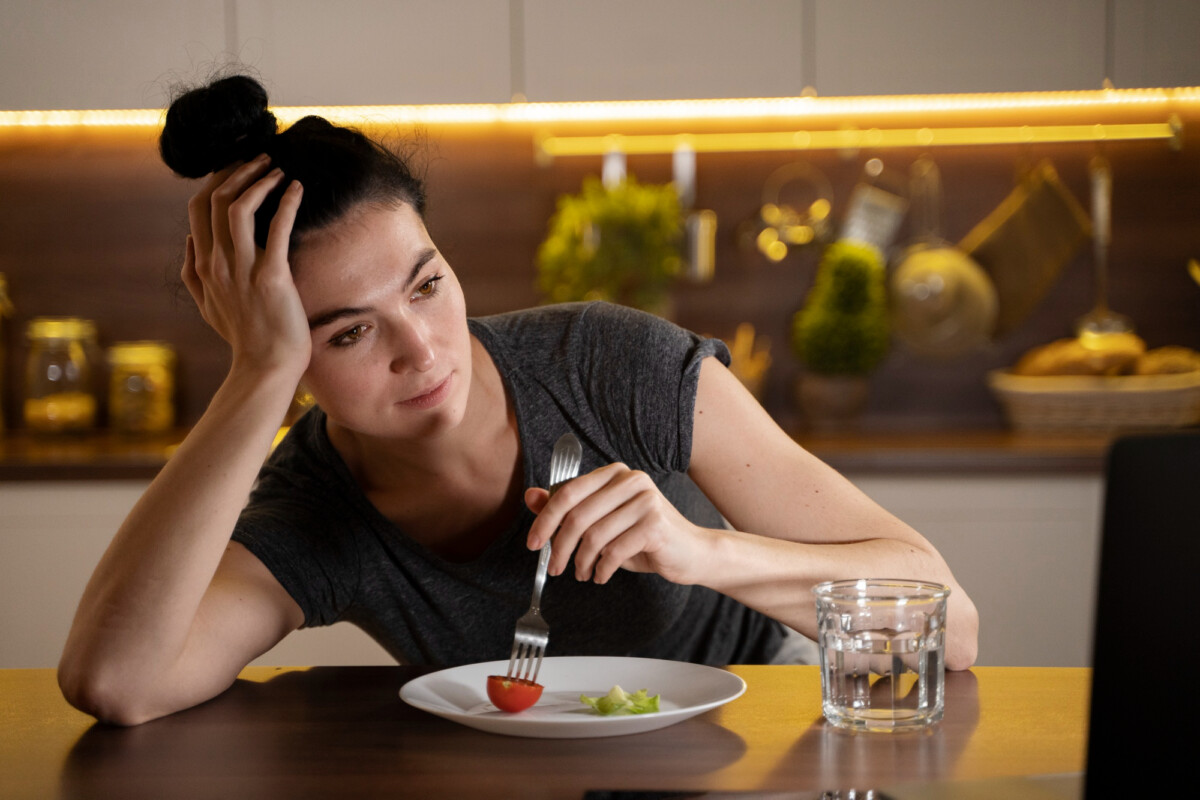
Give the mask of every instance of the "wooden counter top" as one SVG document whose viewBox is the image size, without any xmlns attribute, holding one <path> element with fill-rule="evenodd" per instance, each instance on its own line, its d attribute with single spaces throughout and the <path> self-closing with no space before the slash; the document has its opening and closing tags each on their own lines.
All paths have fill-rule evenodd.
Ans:
<svg viewBox="0 0 1200 800">
<path fill-rule="evenodd" d="M 108 433 L 54 437 L 36 436 L 21 432 L 12 432 L 0 436 L 0 481 L 116 480 L 153 479 L 186 433 L 184 429 L 167 434 L 144 437 L 129 437 Z"/>
<path fill-rule="evenodd" d="M 730 703 L 664 729 L 632 735 L 579 739 L 527 739 L 473 730 L 409 706 L 397 697 L 402 684 L 428 671 L 417 667 L 248 667 L 229 690 L 206 704 L 131 729 L 99 724 L 64 703 L 52 670 L 1 670 L 0 679 L 0 797 L 210 798 L 215 797 L 561 798 L 610 797 L 640 790 L 655 796 L 692 796 L 745 792 L 747 796 L 830 797 L 861 796 L 905 798 L 954 797 L 1079 797 L 1086 756 L 1090 669 L 985 667 L 945 675 L 945 719 L 926 732 L 862 735 L 834 729 L 822 719 L 819 669 L 814 666 L 734 666 L 729 669 L 747 682 L 746 694 Z M 1069 793 L 1042 793 L 1026 776 L 1070 776 Z M 1007 792 L 988 784 L 1007 781 Z"/>
<path fill-rule="evenodd" d="M 804 447 L 841 472 L 964 473 L 1076 472 L 1102 474 L 1108 447 L 1114 437 L 1103 435 L 1032 434 L 998 430 L 944 430 L 939 431 L 871 432 L 827 434 L 805 433 L 794 434 L 794 438 Z"/>
<path fill-rule="evenodd" d="M 794 436 L 800 444 L 842 472 L 955 473 L 1073 472 L 1100 474 L 1110 438 L 1103 436 L 1032 435 L 999 430 L 963 431 L 850 432 L 833 434 L 798 433 Z M 148 480 L 154 477 L 187 432 L 180 430 L 161 436 L 142 438 L 123 437 L 109 433 L 55 439 L 14 432 L 0 437 L 0 481 Z"/>
</svg>

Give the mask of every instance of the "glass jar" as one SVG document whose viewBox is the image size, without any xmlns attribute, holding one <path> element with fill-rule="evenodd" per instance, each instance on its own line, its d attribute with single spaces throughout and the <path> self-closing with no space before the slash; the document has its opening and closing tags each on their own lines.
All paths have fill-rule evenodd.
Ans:
<svg viewBox="0 0 1200 800">
<path fill-rule="evenodd" d="M 4 273 L 0 273 L 0 434 L 5 430 L 5 409 L 7 405 L 5 390 L 5 381 L 7 368 L 5 359 L 7 318 L 12 316 L 14 309 L 8 294 L 7 280 Z"/>
<path fill-rule="evenodd" d="M 93 321 L 72 317 L 38 317 L 29 322 L 26 331 L 30 346 L 26 364 L 26 382 L 24 404 L 24 420 L 27 428 L 36 433 L 63 433 L 88 431 L 94 426 L 96 418 L 95 374 L 96 330 Z"/>
<path fill-rule="evenodd" d="M 175 418 L 174 405 L 174 372 L 176 356 L 173 348 L 167 343 L 156 341 L 115 342 L 108 350 L 108 361 L 110 370 L 108 404 L 109 424 L 115 432 L 127 434 L 150 434 L 167 432 L 173 427 Z"/>
</svg>

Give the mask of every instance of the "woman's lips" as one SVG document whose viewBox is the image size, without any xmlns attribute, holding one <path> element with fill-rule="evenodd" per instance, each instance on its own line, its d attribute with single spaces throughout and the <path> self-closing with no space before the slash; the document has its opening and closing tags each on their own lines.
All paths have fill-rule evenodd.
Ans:
<svg viewBox="0 0 1200 800">
<path fill-rule="evenodd" d="M 411 408 L 427 408 L 435 406 L 442 402 L 449 393 L 452 381 L 453 373 L 428 391 L 405 400 L 401 401 L 401 405 Z"/>
</svg>

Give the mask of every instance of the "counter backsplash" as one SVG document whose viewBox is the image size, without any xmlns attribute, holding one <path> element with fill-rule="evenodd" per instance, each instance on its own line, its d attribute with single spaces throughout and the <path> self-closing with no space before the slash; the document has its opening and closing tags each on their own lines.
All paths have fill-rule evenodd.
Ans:
<svg viewBox="0 0 1200 800">
<path fill-rule="evenodd" d="M 152 132 L 140 129 L 130 133 L 67 132 L 0 139 L 0 195 L 8 199 L 0 219 L 0 272 L 6 274 L 15 314 L 5 321 L 4 411 L 9 430 L 20 429 L 24 324 L 35 315 L 75 315 L 96 321 L 101 344 L 134 339 L 164 340 L 176 348 L 178 421 L 185 426 L 197 420 L 228 366 L 225 344 L 204 325 L 178 279 L 186 227 L 186 202 L 194 185 L 171 175 L 156 156 Z M 483 315 L 537 304 L 535 257 L 559 194 L 577 192 L 585 176 L 599 173 L 600 164 L 589 159 L 560 159 L 547 166 L 537 164 L 528 136 L 503 133 L 484 135 L 446 129 L 425 132 L 415 152 L 429 182 L 428 228 L 462 281 L 470 315 Z M 698 160 L 695 207 L 716 211 L 715 276 L 707 283 L 680 282 L 673 293 L 671 315 L 680 325 L 731 340 L 739 323 L 748 322 L 770 343 L 772 362 L 762 392 L 763 405 L 789 428 L 799 425 L 792 389 L 799 366 L 788 345 L 791 320 L 811 284 L 819 249 L 795 250 L 777 264 L 739 242 L 739 227 L 758 213 L 766 178 L 782 165 L 801 159 L 828 175 L 833 193 L 833 217 L 840 218 L 867 158 L 881 156 L 888 168 L 905 172 L 922 151 L 894 150 L 881 153 L 842 153 L 702 155 Z M 1200 141 L 1188 136 L 1178 152 L 1161 143 L 1109 144 L 1104 149 L 1113 171 L 1110 304 L 1134 320 L 1149 346 L 1176 344 L 1200 349 L 1200 287 L 1187 275 L 1186 262 L 1200 255 Z M 947 361 L 929 360 L 896 345 L 872 377 L 869 402 L 860 426 L 869 432 L 1003 427 L 1001 411 L 985 384 L 987 370 L 1010 365 L 1031 346 L 1070 335 L 1074 320 L 1089 310 L 1093 301 L 1091 247 L 1083 246 L 1024 323 L 985 348 Z M 1021 169 L 1049 158 L 1066 186 L 1086 208 L 1089 196 L 1088 163 L 1097 150 L 1093 145 L 940 147 L 935 153 L 944 195 L 941 229 L 948 240 L 958 241 L 1006 197 Z M 671 180 L 670 158 L 630 156 L 627 167 L 642 183 Z M 1189 130 L 1200 127 L 1200 120 L 1184 120 Z"/>
</svg>

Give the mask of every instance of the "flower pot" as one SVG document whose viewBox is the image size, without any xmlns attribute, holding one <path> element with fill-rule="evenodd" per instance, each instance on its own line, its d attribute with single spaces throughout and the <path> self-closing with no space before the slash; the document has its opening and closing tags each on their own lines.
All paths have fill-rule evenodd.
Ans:
<svg viewBox="0 0 1200 800">
<path fill-rule="evenodd" d="M 852 426 L 865 407 L 869 392 L 869 382 L 866 376 L 825 375 L 813 373 L 802 373 L 796 380 L 796 400 L 810 427 L 816 430 L 835 430 Z"/>
</svg>

